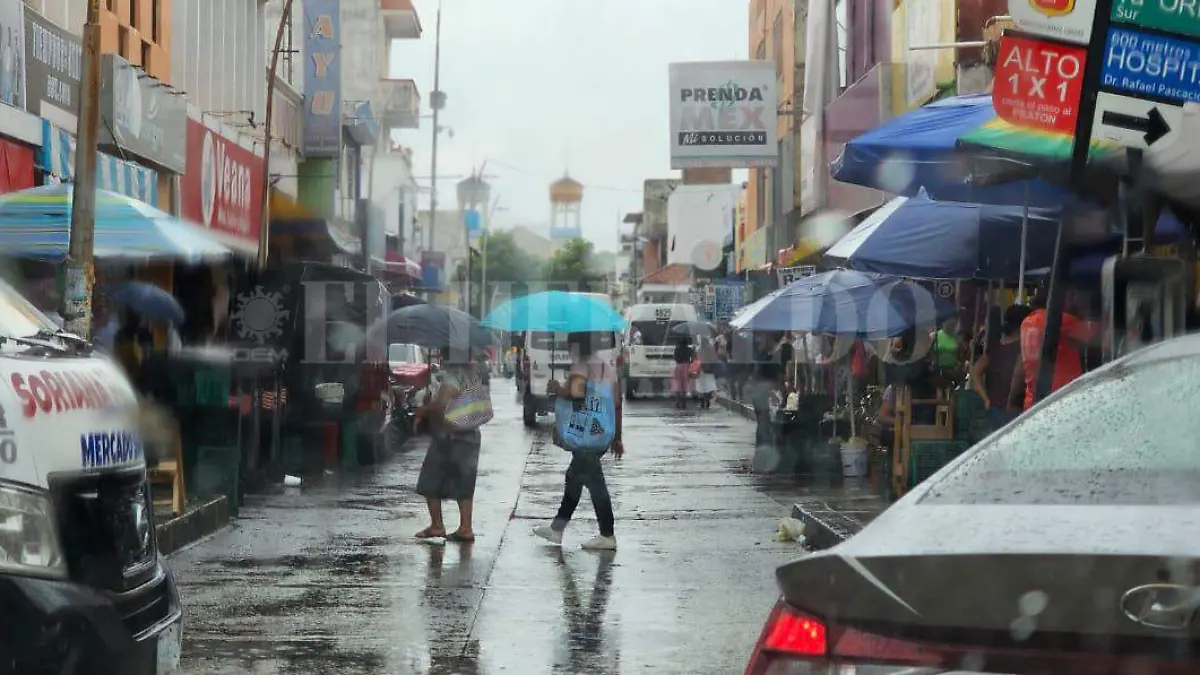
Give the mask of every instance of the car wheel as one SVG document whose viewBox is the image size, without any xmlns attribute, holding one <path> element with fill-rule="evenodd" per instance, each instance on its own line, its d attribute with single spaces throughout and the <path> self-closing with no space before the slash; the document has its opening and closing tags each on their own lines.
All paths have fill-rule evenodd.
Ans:
<svg viewBox="0 0 1200 675">
<path fill-rule="evenodd" d="M 530 395 L 525 395 L 523 403 L 523 421 L 525 426 L 529 428 L 534 428 L 537 424 L 537 410 L 536 403 Z"/>
</svg>

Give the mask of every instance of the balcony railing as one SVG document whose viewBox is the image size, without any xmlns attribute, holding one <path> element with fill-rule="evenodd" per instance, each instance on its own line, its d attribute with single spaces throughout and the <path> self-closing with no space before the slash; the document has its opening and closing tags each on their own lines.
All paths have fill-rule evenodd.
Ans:
<svg viewBox="0 0 1200 675">
<path fill-rule="evenodd" d="M 381 13 L 384 21 L 386 39 L 391 40 L 419 39 L 422 34 L 422 27 L 412 0 L 379 0 Z"/>
<path fill-rule="evenodd" d="M 418 128 L 421 105 L 421 98 L 414 81 L 410 79 L 383 79 L 381 85 L 386 94 L 384 107 L 381 117 L 381 121 L 385 129 L 390 132 L 391 129 L 413 129 Z"/>
</svg>

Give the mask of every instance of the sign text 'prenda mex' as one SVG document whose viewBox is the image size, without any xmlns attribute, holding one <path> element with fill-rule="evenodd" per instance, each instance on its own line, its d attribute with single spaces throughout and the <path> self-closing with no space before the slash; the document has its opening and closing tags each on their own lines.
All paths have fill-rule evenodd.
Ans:
<svg viewBox="0 0 1200 675">
<path fill-rule="evenodd" d="M 680 92 L 680 103 L 687 104 L 681 109 L 679 124 L 679 145 L 767 145 L 766 125 L 762 118 L 765 110 L 763 91 L 758 87 L 745 88 L 731 84 L 720 87 L 704 87 L 682 88 Z M 757 102 L 761 105 L 745 105 Z"/>
</svg>

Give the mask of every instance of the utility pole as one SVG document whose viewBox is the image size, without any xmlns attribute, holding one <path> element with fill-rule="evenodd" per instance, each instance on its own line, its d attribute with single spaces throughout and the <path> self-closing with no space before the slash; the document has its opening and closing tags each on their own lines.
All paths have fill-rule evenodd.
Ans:
<svg viewBox="0 0 1200 675">
<path fill-rule="evenodd" d="M 294 0 L 285 0 L 281 15 L 267 76 L 266 101 L 264 125 L 265 129 L 265 142 L 263 164 L 262 208 L 260 222 L 258 265 L 260 269 L 266 266 L 268 259 L 270 212 L 270 194 L 271 184 L 270 163 L 272 144 L 273 107 L 277 69 L 284 36 L 290 25 Z"/>
<path fill-rule="evenodd" d="M 433 128 L 432 136 L 431 161 L 430 215 L 428 229 L 426 251 L 433 252 L 434 242 L 434 231 L 436 227 L 438 202 L 437 200 L 438 178 L 437 168 L 438 162 L 439 113 L 444 104 L 444 100 L 440 87 L 440 43 L 442 16 L 442 4 L 439 0 L 436 16 L 435 31 L 434 89 L 431 95 L 431 105 L 433 112 L 432 122 Z"/>
<path fill-rule="evenodd" d="M 92 319 L 92 294 L 95 278 L 93 253 L 94 246 L 95 207 L 98 151 L 100 71 L 100 0 L 89 0 L 83 32 L 81 98 L 77 137 L 77 147 L 70 227 L 69 249 L 66 264 L 66 287 L 60 312 L 65 319 L 65 331 L 90 339 Z"/>
</svg>

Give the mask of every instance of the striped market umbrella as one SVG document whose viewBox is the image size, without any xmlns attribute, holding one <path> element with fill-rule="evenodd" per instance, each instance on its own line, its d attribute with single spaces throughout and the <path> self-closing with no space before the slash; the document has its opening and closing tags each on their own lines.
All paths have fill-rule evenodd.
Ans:
<svg viewBox="0 0 1200 675">
<path fill-rule="evenodd" d="M 94 254 L 97 259 L 118 260 L 177 259 L 192 262 L 227 258 L 233 255 L 232 250 L 218 243 L 201 230 L 134 198 L 102 190 L 96 190 Z M 65 258 L 68 252 L 73 184 L 61 183 L 0 195 L 0 255 L 56 261 Z"/>
</svg>

